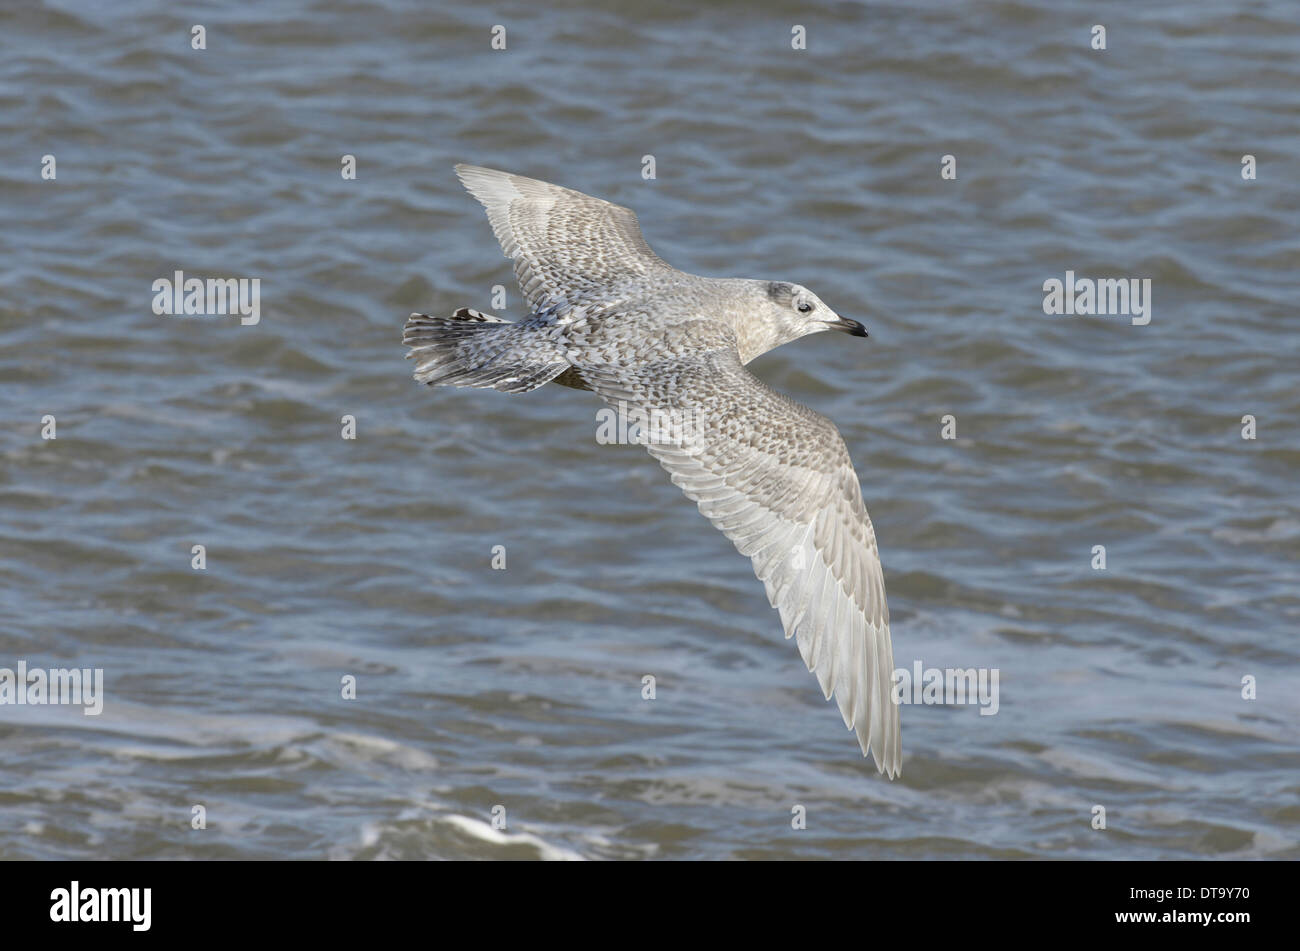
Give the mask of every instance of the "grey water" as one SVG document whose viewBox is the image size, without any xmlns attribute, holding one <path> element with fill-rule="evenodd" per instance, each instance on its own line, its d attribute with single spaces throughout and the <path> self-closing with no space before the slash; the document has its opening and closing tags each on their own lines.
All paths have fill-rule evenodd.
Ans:
<svg viewBox="0 0 1300 951">
<path fill-rule="evenodd" d="M 1296 306 L 1300 260 L 1300 20 L 1294 3 L 815 2 L 438 5 L 384 0 L 177 4 L 61 0 L 0 5 L 0 667 L 102 669 L 103 713 L 68 705 L 0 704 L 0 858 L 765 858 L 1300 858 L 1300 400 Z M 593 395 L 549 385 L 524 396 L 417 386 L 399 341 L 407 313 L 470 306 L 522 318 L 521 297 L 481 210 L 451 172 L 461 160 L 546 179 L 632 207 L 657 253 L 692 273 L 795 280 L 870 329 L 869 340 L 819 334 L 763 356 L 750 369 L 838 424 L 855 462 L 883 555 L 897 666 L 998 671 L 997 714 L 967 703 L 904 706 L 902 778 L 879 778 L 788 642 L 750 567 L 637 446 L 600 444 Z M 174 275 L 260 281 L 260 319 L 155 314 L 153 283 Z M 1077 277 L 1151 280 L 1150 320 L 1044 313 L 1044 282 Z"/>
</svg>

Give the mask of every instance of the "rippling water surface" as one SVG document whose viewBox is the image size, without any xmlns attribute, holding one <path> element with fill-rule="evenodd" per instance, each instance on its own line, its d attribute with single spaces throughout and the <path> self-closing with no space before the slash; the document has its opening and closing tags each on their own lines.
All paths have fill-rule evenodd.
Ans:
<svg viewBox="0 0 1300 951">
<path fill-rule="evenodd" d="M 1300 857 L 1300 534 L 1296 292 L 1300 257 L 1300 31 L 1294 3 L 773 3 L 458 7 L 391 2 L 96 4 L 66 1 L 0 8 L 0 379 L 0 667 L 102 667 L 105 710 L 0 705 L 0 857 L 584 858 Z M 797 280 L 870 328 L 870 340 L 822 334 L 760 358 L 754 372 L 837 422 L 855 459 L 883 551 L 898 666 L 997 668 L 1000 707 L 906 706 L 901 780 L 879 779 L 788 644 L 749 567 L 637 447 L 597 445 L 594 397 L 550 385 L 525 396 L 417 387 L 399 342 L 407 313 L 490 306 L 492 285 L 507 285 L 511 318 L 521 301 L 481 210 L 451 173 L 463 160 L 552 180 L 634 207 L 655 250 L 686 271 Z M 1042 282 L 1066 274 L 1152 280 L 1152 322 L 1044 315 Z M 173 274 L 261 279 L 261 321 L 155 316 L 151 283 Z M 808 50 L 791 50 L 791 25 L 806 26 Z M 1107 26 L 1107 50 L 1089 48 L 1095 22 Z M 206 29 L 206 51 L 189 47 L 196 17 Z M 1242 180 L 1242 155 L 1256 156 L 1258 180 Z M 207 807 L 207 830 L 190 829 L 193 805 Z M 490 49 L 492 25 L 506 27 L 507 50 Z M 206 546 L 207 570 L 190 569 L 194 544 Z M 943 155 L 956 156 L 957 180 L 940 178 Z M 792 806 L 807 808 L 807 830 L 791 829 Z M 357 157 L 355 181 L 340 176 L 342 155 Z M 356 416 L 357 439 L 339 438 L 345 414 Z M 488 827 L 501 804 L 510 832 Z"/>
</svg>

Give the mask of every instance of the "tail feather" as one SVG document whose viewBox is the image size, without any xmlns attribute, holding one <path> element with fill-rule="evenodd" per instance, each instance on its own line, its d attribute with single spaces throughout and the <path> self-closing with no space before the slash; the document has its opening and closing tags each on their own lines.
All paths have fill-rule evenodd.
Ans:
<svg viewBox="0 0 1300 951">
<path fill-rule="evenodd" d="M 494 388 L 506 392 L 525 392 L 542 385 L 566 370 L 569 363 L 539 352 L 519 335 L 519 326 L 496 316 L 461 307 L 451 317 L 433 317 L 423 314 L 411 314 L 404 328 L 403 341 L 410 349 L 407 357 L 418 360 L 413 378 L 428 385 L 447 385 Z"/>
</svg>

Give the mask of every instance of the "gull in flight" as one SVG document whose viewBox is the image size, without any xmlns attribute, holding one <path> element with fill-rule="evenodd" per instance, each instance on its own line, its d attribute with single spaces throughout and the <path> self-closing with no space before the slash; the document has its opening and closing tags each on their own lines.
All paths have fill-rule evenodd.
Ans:
<svg viewBox="0 0 1300 951">
<path fill-rule="evenodd" d="M 901 767 L 899 712 L 891 697 L 893 658 L 882 570 L 876 538 L 845 443 L 831 421 L 774 390 L 746 370 L 745 363 L 782 344 L 829 329 L 865 338 L 862 324 L 839 316 L 810 290 L 786 281 L 705 278 L 674 269 L 650 249 L 631 210 L 566 188 L 497 170 L 458 164 L 455 171 L 466 188 L 481 202 L 532 312 L 517 323 L 464 307 L 448 317 L 411 314 L 403 334 L 419 383 L 490 388 L 520 394 L 550 382 L 592 391 L 609 404 L 643 419 L 667 419 L 662 438 L 645 439 L 646 447 L 699 509 L 748 558 L 805 662 L 880 771 L 896 777 Z"/>
</svg>

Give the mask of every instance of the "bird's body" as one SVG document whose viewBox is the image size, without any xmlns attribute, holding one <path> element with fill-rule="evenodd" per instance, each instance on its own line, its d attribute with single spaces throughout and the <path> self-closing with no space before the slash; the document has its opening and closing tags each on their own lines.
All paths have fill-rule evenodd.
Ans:
<svg viewBox="0 0 1300 951">
<path fill-rule="evenodd" d="M 404 335 L 420 382 L 525 392 L 549 382 L 592 390 L 609 404 L 670 422 L 646 446 L 703 513 L 748 556 L 805 660 L 879 769 L 895 777 L 901 765 L 898 708 L 890 699 L 893 662 L 883 578 L 873 530 L 846 447 L 831 421 L 775 391 L 744 369 L 744 363 L 781 344 L 829 328 L 865 337 L 862 325 L 839 317 L 806 288 L 788 282 L 700 277 L 673 269 L 650 250 L 631 211 L 578 192 L 508 173 L 462 165 L 456 169 L 465 186 L 482 202 L 533 313 L 518 324 L 465 308 L 446 318 L 411 314 Z"/>
</svg>

